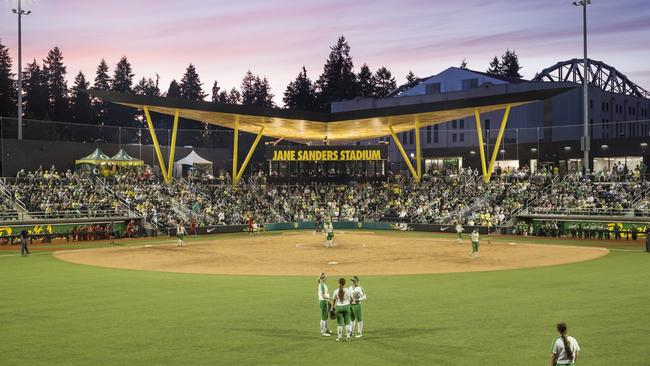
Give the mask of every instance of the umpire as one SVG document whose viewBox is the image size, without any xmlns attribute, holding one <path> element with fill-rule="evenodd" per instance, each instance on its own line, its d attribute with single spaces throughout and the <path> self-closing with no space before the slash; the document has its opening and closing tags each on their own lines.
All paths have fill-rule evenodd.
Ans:
<svg viewBox="0 0 650 366">
<path fill-rule="evenodd" d="M 28 245 L 29 232 L 25 229 L 23 229 L 20 233 L 21 247 L 21 255 L 25 256 L 29 254 Z"/>
</svg>

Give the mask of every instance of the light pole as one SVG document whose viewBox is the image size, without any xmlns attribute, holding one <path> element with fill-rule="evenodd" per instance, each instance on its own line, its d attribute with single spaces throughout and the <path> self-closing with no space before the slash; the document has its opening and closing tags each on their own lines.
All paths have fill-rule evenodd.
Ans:
<svg viewBox="0 0 650 366">
<path fill-rule="evenodd" d="M 18 83 L 18 123 L 17 136 L 18 140 L 22 140 L 23 136 L 22 125 L 22 71 L 22 25 L 21 27 L 22 16 L 31 14 L 31 11 L 26 11 L 22 9 L 21 4 L 21 0 L 18 0 L 18 9 L 12 9 L 12 12 L 18 16 Z"/>
<path fill-rule="evenodd" d="M 583 159 L 583 171 L 586 173 L 589 168 L 589 153 L 590 149 L 589 128 L 589 102 L 588 95 L 589 73 L 589 63 L 587 55 L 587 5 L 591 4 L 591 0 L 581 0 L 572 2 L 574 6 L 583 6 L 583 45 L 584 49 L 583 62 L 583 136 L 581 145 L 584 154 Z"/>
</svg>

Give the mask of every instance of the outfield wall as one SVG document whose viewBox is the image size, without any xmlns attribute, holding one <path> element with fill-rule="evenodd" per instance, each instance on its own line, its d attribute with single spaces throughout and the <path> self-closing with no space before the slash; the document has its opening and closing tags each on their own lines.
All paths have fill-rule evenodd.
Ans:
<svg viewBox="0 0 650 366">
<path fill-rule="evenodd" d="M 356 230 L 360 229 L 367 230 L 383 230 L 406 231 L 443 232 L 455 233 L 455 227 L 451 225 L 396 223 L 383 222 L 333 222 L 333 226 L 335 230 Z M 286 222 L 284 223 L 273 223 L 265 224 L 264 231 L 270 231 L 293 230 L 315 230 L 315 222 Z M 221 233 L 234 233 L 247 231 L 247 225 L 220 225 L 216 226 L 197 227 L 195 232 L 199 235 Z M 478 226 L 464 226 L 464 232 L 468 233 L 476 229 L 482 234 L 488 234 L 488 227 Z M 175 235 L 176 229 L 170 229 L 170 235 Z M 190 232 L 189 226 L 187 231 Z"/>
</svg>

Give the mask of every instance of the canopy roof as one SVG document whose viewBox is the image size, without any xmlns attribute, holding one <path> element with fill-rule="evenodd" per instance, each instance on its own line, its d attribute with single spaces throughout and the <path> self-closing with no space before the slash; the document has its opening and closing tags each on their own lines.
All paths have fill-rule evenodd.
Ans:
<svg viewBox="0 0 650 366">
<path fill-rule="evenodd" d="M 173 116 L 176 109 L 180 117 L 208 123 L 228 128 L 234 128 L 235 121 L 239 121 L 239 130 L 258 134 L 262 125 L 266 126 L 263 135 L 295 141 L 315 140 L 320 141 L 326 137 L 331 141 L 355 141 L 386 136 L 390 134 L 389 125 L 397 133 L 414 129 L 414 123 L 417 119 L 421 127 L 442 123 L 471 116 L 477 108 L 481 114 L 504 109 L 508 103 L 513 107 L 550 98 L 575 87 L 556 83 L 522 83 L 518 84 L 491 85 L 468 91 L 397 99 L 394 106 L 332 113 L 300 111 L 247 105 L 236 105 L 179 99 L 135 95 L 96 90 L 88 91 L 93 95 L 108 101 L 141 109 L 147 106 L 150 111 Z"/>
<path fill-rule="evenodd" d="M 111 163 L 121 164 L 126 165 L 142 165 L 144 164 L 143 160 L 137 159 L 131 156 L 122 149 L 120 149 L 111 159 Z"/>
<path fill-rule="evenodd" d="M 175 162 L 174 164 L 183 165 L 204 164 L 212 164 L 212 162 L 206 159 L 205 159 L 199 155 L 193 150 L 187 155 L 187 156 Z"/>
<path fill-rule="evenodd" d="M 80 159 L 75 161 L 75 164 L 93 164 L 97 165 L 103 163 L 107 163 L 111 161 L 111 158 L 107 155 L 100 149 L 96 148 L 93 153 Z"/>
</svg>

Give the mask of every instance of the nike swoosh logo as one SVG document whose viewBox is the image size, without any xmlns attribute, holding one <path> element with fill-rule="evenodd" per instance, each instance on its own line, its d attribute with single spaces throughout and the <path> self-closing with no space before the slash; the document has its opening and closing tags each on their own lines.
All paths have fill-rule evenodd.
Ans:
<svg viewBox="0 0 650 366">
<path fill-rule="evenodd" d="M 441 227 L 441 231 L 444 231 L 450 227 Z"/>
<path fill-rule="evenodd" d="M 210 228 L 212 229 L 207 229 L 207 232 L 210 233 L 215 230 L 217 229 L 215 228 Z"/>
</svg>

